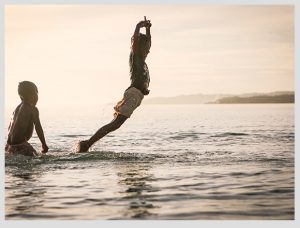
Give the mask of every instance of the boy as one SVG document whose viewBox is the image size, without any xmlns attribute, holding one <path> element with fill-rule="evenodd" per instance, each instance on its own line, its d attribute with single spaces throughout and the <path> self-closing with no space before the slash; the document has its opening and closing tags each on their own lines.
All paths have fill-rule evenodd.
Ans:
<svg viewBox="0 0 300 228">
<path fill-rule="evenodd" d="M 22 102 L 18 105 L 13 114 L 12 119 L 9 125 L 8 132 L 9 130 L 8 136 L 7 143 L 5 147 L 5 151 L 12 154 L 21 154 L 27 156 L 37 156 L 38 154 L 36 151 L 28 142 L 32 135 L 34 125 L 37 134 L 42 144 L 42 153 L 46 153 L 48 151 L 48 147 L 45 140 L 43 130 L 40 122 L 38 109 L 35 107 L 37 103 L 38 99 L 38 90 L 35 84 L 29 81 L 21 81 L 18 86 L 18 93 L 20 97 Z"/>
<path fill-rule="evenodd" d="M 124 93 L 122 101 L 121 99 L 114 108 L 115 111 L 114 116 L 115 118 L 108 124 L 99 129 L 89 140 L 80 141 L 77 146 L 77 152 L 87 152 L 90 147 L 96 142 L 103 137 L 109 133 L 117 129 L 130 117 L 133 112 L 141 103 L 145 95 L 150 94 L 148 89 L 150 80 L 149 71 L 145 60 L 149 52 L 151 45 L 151 41 L 150 28 L 152 25 L 150 20 L 146 20 L 141 21 L 137 24 L 133 35 L 131 39 L 131 49 L 129 61 L 130 69 L 131 80 L 131 84 Z M 146 34 L 141 34 L 139 29 L 143 27 L 147 28 L 146 29 Z"/>
</svg>

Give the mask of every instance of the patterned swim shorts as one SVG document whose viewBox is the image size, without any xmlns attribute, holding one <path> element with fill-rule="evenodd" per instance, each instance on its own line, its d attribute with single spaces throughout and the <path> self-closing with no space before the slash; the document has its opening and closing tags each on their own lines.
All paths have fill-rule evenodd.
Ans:
<svg viewBox="0 0 300 228">
<path fill-rule="evenodd" d="M 115 115 L 120 114 L 121 114 L 129 118 L 133 112 L 141 103 L 144 97 L 144 94 L 139 90 L 134 87 L 131 87 L 124 92 L 123 99 L 117 103 L 118 104 L 114 107 L 115 113 Z"/>
<path fill-rule="evenodd" d="M 9 154 L 18 155 L 20 154 L 26 156 L 37 156 L 38 154 L 34 148 L 27 142 L 24 142 L 24 143 L 12 145 L 7 144 L 5 148 L 5 151 L 9 153 Z"/>
</svg>

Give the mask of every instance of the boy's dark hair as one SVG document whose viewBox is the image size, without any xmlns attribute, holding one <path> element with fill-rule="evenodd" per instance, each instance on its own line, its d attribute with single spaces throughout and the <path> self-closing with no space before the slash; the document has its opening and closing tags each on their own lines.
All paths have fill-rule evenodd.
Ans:
<svg viewBox="0 0 300 228">
<path fill-rule="evenodd" d="M 39 92 L 38 91 L 37 87 L 33 82 L 27 81 L 23 81 L 19 83 L 18 88 L 18 93 L 22 101 L 24 100 L 28 100 L 33 97 L 34 94 Z"/>
<path fill-rule="evenodd" d="M 151 39 L 148 38 L 147 35 L 140 33 L 139 36 L 138 43 L 139 41 L 139 46 L 140 48 L 144 48 L 149 41 L 150 43 L 150 47 L 151 45 Z"/>
</svg>

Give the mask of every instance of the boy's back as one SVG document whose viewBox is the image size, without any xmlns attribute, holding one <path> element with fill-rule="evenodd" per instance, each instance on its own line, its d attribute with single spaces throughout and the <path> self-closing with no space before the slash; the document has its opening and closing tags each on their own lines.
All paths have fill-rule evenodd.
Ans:
<svg viewBox="0 0 300 228">
<path fill-rule="evenodd" d="M 22 103 L 18 105 L 14 112 L 10 125 L 9 129 L 8 138 L 7 142 L 11 145 L 20 144 L 26 142 L 31 138 L 33 131 L 33 113 L 35 108 L 31 106 L 28 104 L 22 102 Z"/>
</svg>

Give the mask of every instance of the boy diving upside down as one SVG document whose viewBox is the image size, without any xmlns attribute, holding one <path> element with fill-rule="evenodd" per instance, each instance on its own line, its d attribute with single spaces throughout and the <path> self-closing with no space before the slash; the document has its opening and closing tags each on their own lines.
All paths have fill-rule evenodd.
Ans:
<svg viewBox="0 0 300 228">
<path fill-rule="evenodd" d="M 130 117 L 133 112 L 141 103 L 145 95 L 148 95 L 150 91 L 148 90 L 150 79 L 148 67 L 145 61 L 150 49 L 151 45 L 151 39 L 150 28 L 152 25 L 150 20 L 141 21 L 137 24 L 133 35 L 131 39 L 131 50 L 129 58 L 130 73 L 131 85 L 125 90 L 122 101 L 121 99 L 114 108 L 115 112 L 114 115 L 114 119 L 109 123 L 100 128 L 90 139 L 79 142 L 77 146 L 77 152 L 87 152 L 90 147 L 96 142 L 109 133 L 116 130 Z M 140 33 L 140 28 L 146 27 L 146 34 Z"/>
</svg>

